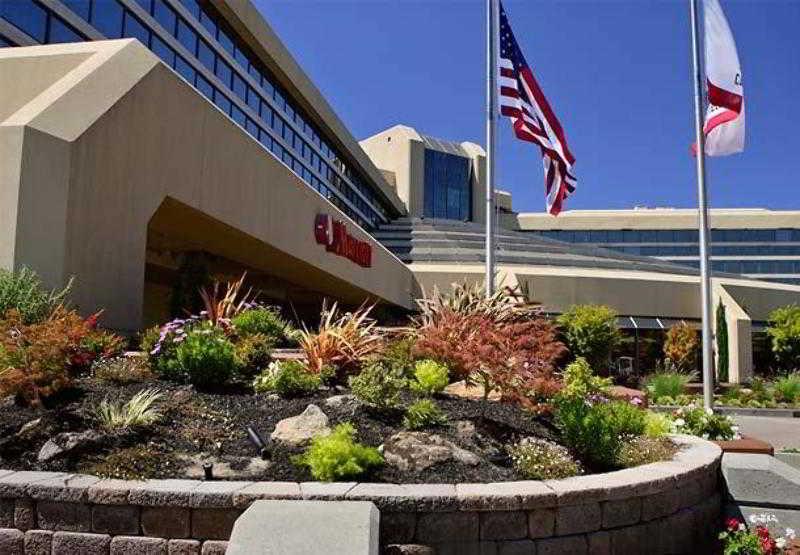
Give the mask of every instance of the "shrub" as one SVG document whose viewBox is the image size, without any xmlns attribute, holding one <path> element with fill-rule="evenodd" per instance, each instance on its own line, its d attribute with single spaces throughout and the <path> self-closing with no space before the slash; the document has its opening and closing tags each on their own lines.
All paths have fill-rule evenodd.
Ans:
<svg viewBox="0 0 800 555">
<path fill-rule="evenodd" d="M 143 333 L 140 341 L 141 347 L 147 354 L 151 367 L 157 375 L 163 379 L 174 381 L 185 381 L 186 377 L 183 372 L 177 359 L 177 350 L 180 344 L 185 341 L 190 331 L 200 326 L 199 318 L 194 317 L 185 319 L 175 319 L 159 327 L 153 327 Z"/>
<path fill-rule="evenodd" d="M 645 421 L 644 436 L 651 438 L 659 438 L 671 433 L 673 426 L 672 420 L 667 414 L 650 411 L 645 411 Z"/>
<path fill-rule="evenodd" d="M 149 425 L 161 419 L 161 414 L 153 405 L 163 396 L 157 389 L 148 389 L 139 392 L 126 402 L 103 400 L 98 407 L 97 416 L 103 427 L 109 430 L 125 429 Z"/>
<path fill-rule="evenodd" d="M 446 417 L 433 400 L 427 399 L 422 399 L 411 404 L 407 409 L 403 421 L 403 426 L 410 430 L 415 430 L 445 424 L 447 421 Z"/>
<path fill-rule="evenodd" d="M 357 375 L 350 377 L 349 384 L 353 394 L 366 404 L 382 409 L 388 409 L 396 407 L 400 404 L 400 394 L 407 384 L 406 379 L 394 369 L 388 368 L 378 361 L 367 366 Z"/>
<path fill-rule="evenodd" d="M 99 381 L 112 383 L 118 385 L 148 381 L 153 380 L 155 376 L 151 370 L 146 358 L 138 356 L 122 356 L 114 358 L 106 359 L 95 362 L 92 366 L 92 375 Z"/>
<path fill-rule="evenodd" d="M 70 385 L 74 374 L 85 369 L 93 362 L 95 355 L 82 349 L 82 341 L 94 331 L 95 317 L 84 319 L 75 312 L 58 307 L 45 321 L 31 324 L 24 324 L 20 313 L 15 309 L 8 311 L 0 322 L 0 368 L 5 369 L 0 376 L 0 397 L 14 394 L 19 402 L 36 406 L 40 405 L 43 399 Z"/>
<path fill-rule="evenodd" d="M 524 321 L 498 322 L 487 316 L 479 314 L 461 314 L 443 309 L 427 326 L 418 330 L 419 335 L 416 348 L 418 354 L 446 365 L 456 378 L 483 386 L 485 399 L 492 390 L 499 390 L 504 400 L 517 402 L 526 406 L 534 406 L 554 392 L 558 386 L 553 374 L 556 363 L 566 352 L 564 345 L 556 339 L 555 328 L 543 318 Z"/>
<path fill-rule="evenodd" d="M 125 345 L 125 340 L 113 333 L 107 331 L 95 329 L 93 323 L 92 328 L 81 341 L 81 350 L 92 360 L 109 358 L 117 355 L 121 353 Z"/>
<path fill-rule="evenodd" d="M 559 479 L 580 475 L 583 471 L 579 463 L 574 459 L 566 448 L 553 442 L 538 438 L 526 438 L 508 448 L 509 454 L 516 471 L 526 479 L 536 480 Z"/>
<path fill-rule="evenodd" d="M 585 358 L 579 357 L 566 367 L 563 374 L 563 380 L 564 386 L 562 390 L 562 395 L 575 398 L 584 399 L 594 395 L 606 395 L 612 383 L 611 378 L 605 378 L 594 375 L 592 369 Z"/>
<path fill-rule="evenodd" d="M 642 436 L 633 438 L 623 442 L 619 452 L 617 466 L 624 468 L 629 468 L 642 465 L 671 459 L 677 451 L 676 445 L 667 438 L 663 437 L 657 438 L 646 436 Z"/>
<path fill-rule="evenodd" d="M 446 388 L 449 383 L 449 372 L 447 367 L 427 358 L 426 360 L 417 361 L 414 367 L 414 378 L 410 383 L 410 388 L 415 392 L 424 395 L 434 395 L 440 393 Z"/>
<path fill-rule="evenodd" d="M 768 321 L 769 323 L 766 331 L 771 341 L 771 347 L 776 359 L 782 366 L 784 370 L 792 370 L 800 368 L 800 306 L 795 304 L 779 308 L 770 313 Z"/>
<path fill-rule="evenodd" d="M 623 401 L 613 401 L 590 404 L 581 399 L 560 397 L 557 402 L 555 422 L 561 432 L 564 443 L 593 467 L 601 469 L 616 468 L 618 454 L 623 442 L 631 438 L 641 435 L 645 429 L 645 412 L 630 403 Z"/>
<path fill-rule="evenodd" d="M 216 328 L 201 327 L 188 332 L 185 340 L 179 343 L 175 353 L 176 359 L 181 372 L 190 383 L 200 388 L 217 386 L 222 385 L 229 381 L 236 368 L 235 350 L 233 344 L 225 338 L 224 334 Z"/>
<path fill-rule="evenodd" d="M 728 416 L 714 413 L 711 409 L 707 410 L 699 407 L 689 406 L 675 411 L 673 415 L 675 432 L 693 435 L 711 440 L 731 440 L 736 437 L 738 430 L 732 418 Z"/>
<path fill-rule="evenodd" d="M 234 317 L 231 321 L 234 328 L 239 335 L 244 336 L 260 335 L 272 341 L 274 346 L 286 342 L 287 332 L 290 328 L 289 324 L 281 318 L 280 314 L 275 309 L 258 306 L 253 308 L 245 310 Z"/>
<path fill-rule="evenodd" d="M 800 403 L 800 372 L 794 372 L 794 373 L 778 378 L 774 384 L 774 394 L 777 401 L 788 403 Z"/>
<path fill-rule="evenodd" d="M 314 438 L 306 451 L 301 455 L 295 458 L 295 462 L 299 465 L 308 467 L 314 479 L 322 481 L 332 481 L 357 478 L 362 476 L 373 467 L 383 465 L 383 458 L 377 449 L 362 445 L 354 441 L 355 429 L 350 423 L 343 423 L 336 426 L 330 434 Z"/>
<path fill-rule="evenodd" d="M 645 382 L 645 389 L 650 399 L 654 400 L 658 400 L 664 397 L 670 397 L 674 399 L 678 397 L 684 393 L 688 384 L 697 377 L 696 373 L 685 374 L 674 372 L 657 372 L 646 377 Z"/>
<path fill-rule="evenodd" d="M 17 310 L 21 323 L 28 325 L 41 322 L 49 317 L 56 308 L 66 303 L 67 297 L 71 289 L 73 280 L 71 279 L 63 289 L 46 290 L 43 286 L 39 277 L 33 270 L 24 267 L 15 272 L 0 269 L 0 318 L 3 318 L 6 313 L 11 310 Z"/>
<path fill-rule="evenodd" d="M 222 290 L 219 281 L 214 281 L 213 286 L 200 289 L 200 295 L 205 310 L 201 313 L 213 326 L 227 327 L 236 315 L 247 309 L 251 308 L 254 297 L 252 287 L 244 293 L 243 288 L 246 275 L 245 271 L 238 280 L 227 282 Z"/>
<path fill-rule="evenodd" d="M 320 325 L 317 332 L 312 332 L 305 328 L 298 333 L 300 347 L 304 352 L 309 368 L 317 374 L 325 367 L 333 367 L 343 375 L 353 373 L 360 363 L 379 350 L 382 338 L 374 331 L 375 321 L 368 317 L 374 306 L 362 305 L 357 311 L 340 314 L 336 302 L 329 309 L 325 303 L 323 306 Z"/>
<path fill-rule="evenodd" d="M 267 367 L 272 359 L 271 355 L 274 347 L 274 342 L 271 337 L 260 334 L 254 334 L 240 338 L 235 344 L 235 352 L 241 377 L 246 378 L 251 378 L 261 370 Z"/>
<path fill-rule="evenodd" d="M 698 331 L 685 322 L 681 322 L 671 326 L 667 332 L 663 349 L 664 355 L 673 362 L 678 371 L 683 372 L 687 372 L 694 371 L 697 367 L 697 359 L 700 346 L 700 341 Z"/>
<path fill-rule="evenodd" d="M 716 327 L 717 367 L 717 377 L 720 382 L 727 382 L 729 378 L 729 355 L 727 322 L 725 306 L 720 301 L 717 307 L 716 314 Z"/>
<path fill-rule="evenodd" d="M 262 392 L 273 391 L 282 397 L 287 398 L 304 396 L 314 393 L 319 387 L 321 382 L 320 375 L 311 373 L 302 362 L 292 360 L 271 363 L 265 371 L 254 380 L 253 385 L 256 392 Z"/>
<path fill-rule="evenodd" d="M 566 340 L 567 345 L 574 356 L 584 358 L 589 362 L 589 366 L 597 371 L 607 370 L 612 353 L 621 340 L 621 335 L 617 327 L 617 313 L 609 307 L 601 305 L 578 305 L 572 307 L 556 319 Z"/>
<path fill-rule="evenodd" d="M 414 354 L 415 344 L 415 340 L 413 336 L 404 336 L 388 342 L 380 354 L 380 359 L 385 365 L 394 369 L 407 377 L 412 377 L 415 365 L 415 358 Z"/>
</svg>

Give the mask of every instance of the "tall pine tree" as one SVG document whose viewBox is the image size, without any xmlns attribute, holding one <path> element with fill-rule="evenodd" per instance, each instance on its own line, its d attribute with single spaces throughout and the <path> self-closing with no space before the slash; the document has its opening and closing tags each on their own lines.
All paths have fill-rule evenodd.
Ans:
<svg viewBox="0 0 800 555">
<path fill-rule="evenodd" d="M 726 311 L 724 306 L 720 300 L 717 307 L 716 314 L 716 335 L 717 357 L 717 376 L 719 382 L 728 382 L 729 365 L 728 335 L 726 315 Z"/>
</svg>

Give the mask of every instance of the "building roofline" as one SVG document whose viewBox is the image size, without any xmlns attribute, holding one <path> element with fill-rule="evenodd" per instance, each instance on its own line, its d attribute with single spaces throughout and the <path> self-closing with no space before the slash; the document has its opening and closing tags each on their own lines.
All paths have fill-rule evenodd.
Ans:
<svg viewBox="0 0 800 555">
<path fill-rule="evenodd" d="M 250 0 L 208 0 L 213 5 L 267 67 L 313 121 L 317 125 L 329 133 L 327 139 L 351 156 L 352 160 L 366 176 L 376 184 L 379 192 L 396 211 L 398 215 L 406 213 L 405 206 L 378 169 L 360 147 L 356 140 L 316 86 L 300 66 L 271 27 Z"/>
</svg>

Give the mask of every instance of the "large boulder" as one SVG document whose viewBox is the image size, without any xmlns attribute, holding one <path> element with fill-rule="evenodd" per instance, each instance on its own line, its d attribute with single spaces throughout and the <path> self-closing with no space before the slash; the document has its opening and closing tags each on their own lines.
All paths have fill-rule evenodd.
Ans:
<svg viewBox="0 0 800 555">
<path fill-rule="evenodd" d="M 386 463 L 403 471 L 421 471 L 434 465 L 453 460 L 460 463 L 473 466 L 479 463 L 480 459 L 476 454 L 459 447 L 452 442 L 438 435 L 424 432 L 404 432 L 393 434 L 383 445 L 383 453 Z"/>
<path fill-rule="evenodd" d="M 43 445 L 38 454 L 37 458 L 39 462 L 44 462 L 67 454 L 76 450 L 86 448 L 99 442 L 103 435 L 92 430 L 81 432 L 68 432 L 59 434 L 50 439 Z"/>
<path fill-rule="evenodd" d="M 322 410 L 314 404 L 310 404 L 300 415 L 284 419 L 278 422 L 271 436 L 273 440 L 280 441 L 289 445 L 298 446 L 305 444 L 318 435 L 328 434 L 330 431 L 328 418 Z"/>
</svg>

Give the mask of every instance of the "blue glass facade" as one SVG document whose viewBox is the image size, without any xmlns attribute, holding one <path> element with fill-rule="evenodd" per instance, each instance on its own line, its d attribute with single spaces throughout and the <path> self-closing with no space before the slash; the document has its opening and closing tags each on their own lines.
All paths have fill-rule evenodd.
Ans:
<svg viewBox="0 0 800 555">
<path fill-rule="evenodd" d="M 711 245 L 712 267 L 715 271 L 750 275 L 763 279 L 792 283 L 800 283 L 800 229 L 711 229 Z M 603 247 L 631 254 L 656 257 L 675 263 L 699 267 L 698 230 L 677 229 L 673 230 L 569 230 L 535 231 L 540 235 L 557 240 Z"/>
<path fill-rule="evenodd" d="M 425 149 L 424 212 L 425 217 L 459 220 L 471 220 L 472 213 L 471 162 L 468 158 L 431 149 Z"/>
<path fill-rule="evenodd" d="M 53 0 L 46 5 L 35 0 L 0 0 L 0 17 L 35 42 L 43 44 L 92 40 L 98 38 L 136 38 L 238 124 L 265 148 L 282 161 L 304 181 L 367 230 L 389 220 L 394 210 L 333 144 L 311 121 L 280 86 L 274 77 L 210 6 L 194 0 Z M 15 46 L 20 43 L 0 33 L 0 46 Z M 76 16 L 83 25 L 71 25 L 64 13 Z"/>
</svg>

